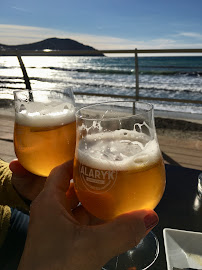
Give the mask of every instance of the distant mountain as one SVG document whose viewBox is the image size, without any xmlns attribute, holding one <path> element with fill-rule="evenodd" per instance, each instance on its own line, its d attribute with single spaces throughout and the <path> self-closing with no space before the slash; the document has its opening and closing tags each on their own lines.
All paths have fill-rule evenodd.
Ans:
<svg viewBox="0 0 202 270">
<path fill-rule="evenodd" d="M 8 45 L 0 44 L 0 49 L 1 51 L 10 50 L 27 50 L 25 51 L 33 50 L 40 51 L 49 50 L 53 51 L 68 50 L 87 50 L 87 51 L 91 50 L 95 52 L 87 55 L 105 56 L 92 47 L 83 44 L 71 39 L 69 39 L 49 38 L 38 42 L 28 44 L 18 45 Z M 76 55 L 75 54 L 68 54 L 64 54 L 67 55 Z"/>
</svg>

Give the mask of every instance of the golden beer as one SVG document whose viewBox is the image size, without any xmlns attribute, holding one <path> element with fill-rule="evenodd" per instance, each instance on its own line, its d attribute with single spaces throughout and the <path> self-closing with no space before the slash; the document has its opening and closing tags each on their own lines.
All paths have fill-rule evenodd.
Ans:
<svg viewBox="0 0 202 270">
<path fill-rule="evenodd" d="M 129 131 L 115 131 L 113 136 L 112 133 L 87 136 L 79 142 L 74 163 L 74 178 L 76 191 L 79 199 L 87 210 L 98 218 L 106 220 L 112 219 L 117 216 L 123 213 L 135 210 L 144 209 L 154 209 L 159 202 L 163 194 L 165 187 L 165 171 L 163 162 L 157 141 L 154 139 L 150 141 L 144 136 L 132 136 Z"/>
<path fill-rule="evenodd" d="M 59 111 L 44 113 L 46 114 L 40 113 L 41 107 L 38 114 L 32 113 L 24 112 L 16 114 L 16 120 L 14 130 L 14 143 L 16 155 L 24 168 L 33 173 L 42 176 L 48 176 L 52 169 L 66 161 L 73 160 L 74 156 L 76 135 L 76 126 L 73 106 L 70 111 L 66 109 L 61 112 Z"/>
</svg>

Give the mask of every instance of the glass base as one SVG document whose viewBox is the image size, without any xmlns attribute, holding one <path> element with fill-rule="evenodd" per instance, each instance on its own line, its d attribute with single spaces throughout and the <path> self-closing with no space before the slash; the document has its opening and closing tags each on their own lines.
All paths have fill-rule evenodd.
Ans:
<svg viewBox="0 0 202 270">
<path fill-rule="evenodd" d="M 149 268 L 156 260 L 158 256 L 159 252 L 159 243 L 157 238 L 153 232 L 151 232 L 147 234 L 147 235 L 137 246 L 130 250 L 114 258 L 107 263 L 102 269 L 103 270 L 144 270 Z"/>
</svg>

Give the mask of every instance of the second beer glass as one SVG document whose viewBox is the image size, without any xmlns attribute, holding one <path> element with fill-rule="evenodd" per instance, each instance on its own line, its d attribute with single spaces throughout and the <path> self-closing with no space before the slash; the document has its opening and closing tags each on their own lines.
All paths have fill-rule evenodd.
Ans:
<svg viewBox="0 0 202 270">
<path fill-rule="evenodd" d="M 165 186 L 165 171 L 163 161 L 156 136 L 153 115 L 153 110 L 152 105 L 139 102 L 115 102 L 113 103 L 106 103 L 89 106 L 81 109 L 77 112 L 77 141 L 74 166 L 74 178 L 77 194 L 84 207 L 92 214 L 101 219 L 108 220 L 112 219 L 121 214 L 129 211 L 143 209 L 147 208 L 154 209 L 159 202 L 163 194 Z"/>
<path fill-rule="evenodd" d="M 16 155 L 24 168 L 33 173 L 42 176 L 48 176 L 52 169 L 66 161 L 74 159 L 76 129 L 74 99 L 71 91 L 64 93 L 53 91 L 37 91 L 23 90 L 14 92 L 15 112 L 14 143 Z"/>
<path fill-rule="evenodd" d="M 99 218 L 105 220 L 111 220 L 121 214 L 131 211 L 143 209 L 154 209 L 157 205 L 162 197 L 165 187 L 165 169 L 155 130 L 153 111 L 153 106 L 147 103 L 132 101 L 121 101 L 119 102 L 110 102 L 92 105 L 82 108 L 76 113 L 77 131 L 77 138 L 74 165 L 74 177 L 75 187 L 78 197 L 82 204 L 90 213 Z M 150 248 L 151 257 L 148 260 L 144 259 L 144 263 L 138 261 L 140 257 L 135 255 L 137 248 L 127 253 L 125 258 L 131 258 L 121 262 L 122 255 L 115 259 L 116 269 L 126 269 L 137 265 L 137 269 L 145 269 L 154 262 L 158 253 L 158 247 L 155 246 L 156 251 L 152 252 Z M 111 265 L 103 267 L 103 269 L 110 269 Z"/>
</svg>

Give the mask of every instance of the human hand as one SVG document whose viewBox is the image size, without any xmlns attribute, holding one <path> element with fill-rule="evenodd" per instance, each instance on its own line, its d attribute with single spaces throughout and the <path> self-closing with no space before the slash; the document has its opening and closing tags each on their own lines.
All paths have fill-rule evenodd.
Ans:
<svg viewBox="0 0 202 270">
<path fill-rule="evenodd" d="M 46 179 L 45 177 L 41 177 L 33 174 L 28 171 L 20 164 L 18 160 L 14 160 L 10 162 L 9 167 L 13 174 L 12 175 L 12 179 L 11 177 L 12 184 L 17 192 L 23 197 L 31 201 L 34 200 L 41 191 L 43 189 Z"/>
<path fill-rule="evenodd" d="M 52 170 L 47 180 L 44 188 L 37 198 L 31 203 L 30 220 L 27 238 L 24 251 L 21 260 L 18 270 L 30 269 L 31 270 L 39 269 L 48 270 L 62 269 L 75 270 L 98 270 L 108 261 L 113 257 L 135 246 L 158 222 L 158 215 L 152 210 L 146 210 L 136 211 L 124 214 L 107 223 L 99 225 L 87 225 L 92 221 L 82 207 L 76 207 L 78 202 L 73 187 L 69 183 L 72 176 L 72 163 L 68 162 L 61 165 Z M 82 225 L 78 222 L 82 220 Z"/>
</svg>

